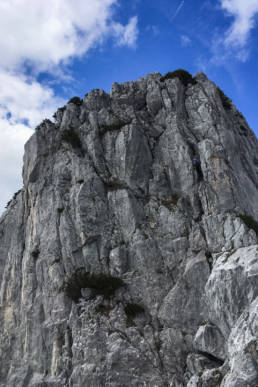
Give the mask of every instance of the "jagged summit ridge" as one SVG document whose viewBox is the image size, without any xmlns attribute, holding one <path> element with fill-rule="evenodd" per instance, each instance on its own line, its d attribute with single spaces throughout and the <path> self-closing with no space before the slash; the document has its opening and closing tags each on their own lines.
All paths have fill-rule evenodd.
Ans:
<svg viewBox="0 0 258 387">
<path fill-rule="evenodd" d="M 114 83 L 109 95 L 101 89 L 90 92 L 81 101 L 74 99 L 55 114 L 55 123 L 45 119 L 26 145 L 23 170 L 24 188 L 10 204 L 0 220 L 1 326 L 0 347 L 1 351 L 0 386 L 118 386 L 217 386 L 257 386 L 257 355 L 255 347 L 257 340 L 257 276 L 258 248 L 257 244 L 258 194 L 258 142 L 243 117 L 234 106 L 204 74 L 198 73 L 194 78 L 183 73 L 164 76 L 155 72 L 135 82 Z"/>
</svg>

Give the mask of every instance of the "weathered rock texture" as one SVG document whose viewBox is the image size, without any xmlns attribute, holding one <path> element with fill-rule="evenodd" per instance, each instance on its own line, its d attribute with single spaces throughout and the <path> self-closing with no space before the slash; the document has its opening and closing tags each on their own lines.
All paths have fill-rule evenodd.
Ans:
<svg viewBox="0 0 258 387">
<path fill-rule="evenodd" d="M 55 114 L 55 123 L 45 120 L 25 146 L 23 177 L 24 187 L 11 202 L 0 220 L 0 306 L 0 387 L 58 387 L 62 386 L 123 387 L 131 386 L 258 387 L 258 253 L 256 219 L 258 219 L 258 141 L 235 106 L 225 104 L 216 86 L 200 73 L 187 85 L 178 78 L 164 79 L 156 72 L 139 81 L 113 85 L 110 95 L 101 90 L 95 90 L 86 95 L 82 102 L 69 103 Z"/>
</svg>

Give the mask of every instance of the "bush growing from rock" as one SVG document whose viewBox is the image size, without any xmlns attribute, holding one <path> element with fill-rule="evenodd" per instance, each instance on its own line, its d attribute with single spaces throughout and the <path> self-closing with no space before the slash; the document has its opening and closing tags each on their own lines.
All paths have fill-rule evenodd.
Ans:
<svg viewBox="0 0 258 387">
<path fill-rule="evenodd" d="M 217 88 L 218 92 L 220 96 L 223 106 L 226 110 L 230 110 L 232 107 L 232 102 L 230 98 L 226 96 L 222 90 L 218 87 Z"/>
<path fill-rule="evenodd" d="M 169 72 L 164 76 L 160 78 L 160 81 L 163 82 L 168 79 L 179 78 L 182 83 L 186 86 L 189 84 L 196 84 L 196 80 L 194 79 L 190 73 L 182 69 L 179 69 L 172 72 Z"/>
<path fill-rule="evenodd" d="M 76 104 L 74 105 L 80 106 L 82 104 L 82 100 L 78 97 L 76 96 L 72 98 L 68 101 L 68 105 L 70 103 Z"/>
</svg>

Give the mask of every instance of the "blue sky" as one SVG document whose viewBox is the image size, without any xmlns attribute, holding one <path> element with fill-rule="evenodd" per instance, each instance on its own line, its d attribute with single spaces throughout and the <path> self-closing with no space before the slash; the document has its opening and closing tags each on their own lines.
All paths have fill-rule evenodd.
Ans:
<svg viewBox="0 0 258 387">
<path fill-rule="evenodd" d="M 108 92 L 113 82 L 122 82 L 136 79 L 154 71 L 165 73 L 182 67 L 193 74 L 199 71 L 205 72 L 209 78 L 220 86 L 246 118 L 251 127 L 258 136 L 257 108 L 258 96 L 258 0 L 216 0 L 210 1 L 148 0 L 47 0 L 2 0 L 0 6 L 0 51 L 6 55 L 1 55 L 0 63 L 0 186 L 2 194 L 0 200 L 0 213 L 13 193 L 22 186 L 21 176 L 23 147 L 25 142 L 33 132 L 33 128 L 44 118 L 50 118 L 58 106 L 62 106 L 67 100 L 76 95 L 81 97 L 93 88 L 103 88 Z"/>
</svg>

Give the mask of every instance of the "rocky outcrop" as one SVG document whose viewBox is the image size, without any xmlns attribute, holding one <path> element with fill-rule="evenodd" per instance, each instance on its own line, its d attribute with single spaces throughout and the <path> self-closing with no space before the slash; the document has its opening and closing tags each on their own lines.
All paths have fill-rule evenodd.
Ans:
<svg viewBox="0 0 258 387">
<path fill-rule="evenodd" d="M 243 117 L 210 80 L 201 72 L 193 78 L 170 74 L 166 78 L 155 72 L 138 81 L 112 85 L 110 95 L 101 90 L 95 90 L 87 94 L 82 101 L 73 100 L 55 113 L 55 123 L 45 120 L 26 144 L 23 169 L 24 187 L 11 202 L 0 220 L 0 330 L 0 387 L 122 386 L 181 387 L 258 387 L 258 246 L 257 242 L 258 198 L 258 142 Z"/>
</svg>

